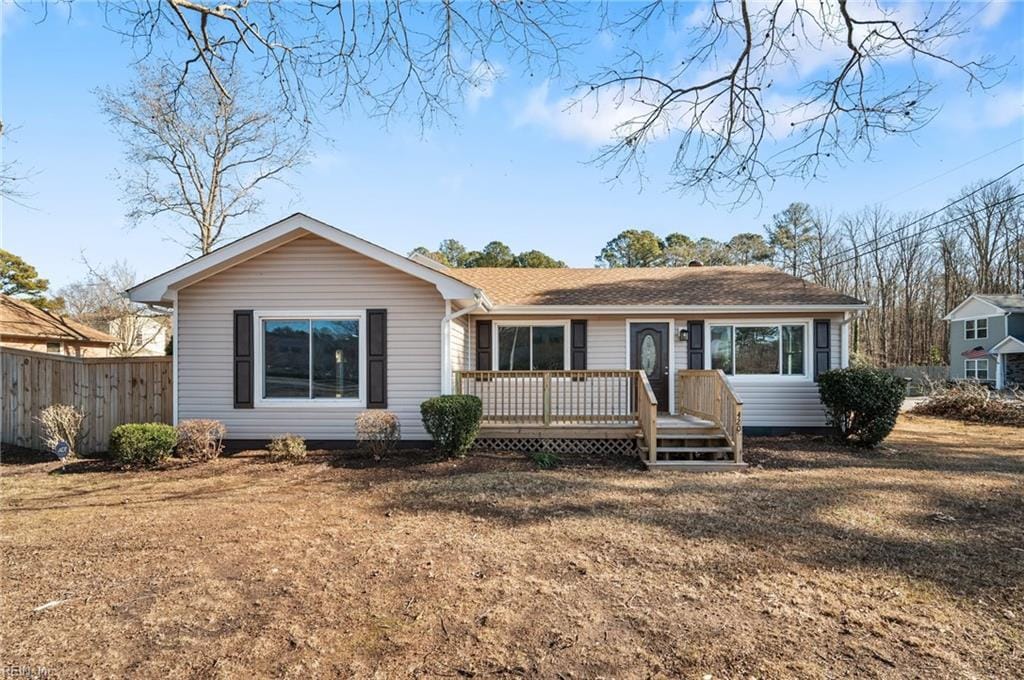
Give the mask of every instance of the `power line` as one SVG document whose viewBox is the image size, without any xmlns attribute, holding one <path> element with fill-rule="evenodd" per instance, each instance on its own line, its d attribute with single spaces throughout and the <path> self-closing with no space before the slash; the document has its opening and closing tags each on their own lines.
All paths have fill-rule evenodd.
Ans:
<svg viewBox="0 0 1024 680">
<path fill-rule="evenodd" d="M 1006 144 L 967 161 L 944 172 L 898 192 L 879 201 L 881 203 L 885 203 L 895 198 L 903 195 L 963 168 L 1021 142 L 1024 141 L 1024 137 L 1020 137 Z"/>
<path fill-rule="evenodd" d="M 895 229 L 886 234 L 880 235 L 862 244 L 864 246 L 903 231 L 949 209 L 959 203 L 975 195 L 981 191 L 1004 179 L 1011 174 L 1024 167 L 1024 163 L 1020 163 L 998 177 L 989 181 L 966 194 L 927 214 Z M 830 258 L 839 257 L 858 250 L 859 246 L 856 244 L 830 255 Z M 837 263 L 828 263 L 828 265 L 841 264 L 847 260 Z"/>
<path fill-rule="evenodd" d="M 1024 196 L 1024 192 L 1000 200 L 989 204 L 969 213 L 961 215 L 947 221 L 928 226 L 915 233 L 904 235 L 895 240 L 863 252 L 858 251 L 854 256 L 835 262 L 829 263 L 830 267 L 840 266 L 849 262 L 854 261 L 865 255 L 874 253 L 884 248 L 892 246 L 914 237 L 940 228 L 967 218 L 996 206 L 1013 201 Z M 873 240 L 881 240 L 881 236 Z M 891 235 L 896 232 L 890 232 Z"/>
</svg>

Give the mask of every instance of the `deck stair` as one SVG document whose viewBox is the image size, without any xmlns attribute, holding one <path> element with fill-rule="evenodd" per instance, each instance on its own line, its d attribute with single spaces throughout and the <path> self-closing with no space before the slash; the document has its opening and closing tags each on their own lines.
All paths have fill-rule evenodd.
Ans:
<svg viewBox="0 0 1024 680">
<path fill-rule="evenodd" d="M 650 469 L 707 471 L 712 470 L 736 470 L 745 468 L 746 464 L 735 461 L 735 450 L 724 428 L 711 421 L 687 415 L 671 416 L 660 414 L 657 419 L 655 456 L 650 456 L 642 434 L 638 434 L 638 448 L 645 463 Z"/>
</svg>

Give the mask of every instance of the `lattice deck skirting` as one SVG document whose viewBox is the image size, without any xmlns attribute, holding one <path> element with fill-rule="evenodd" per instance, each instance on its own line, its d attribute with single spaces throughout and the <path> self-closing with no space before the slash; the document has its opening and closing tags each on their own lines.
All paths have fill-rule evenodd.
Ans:
<svg viewBox="0 0 1024 680">
<path fill-rule="evenodd" d="M 578 455 L 635 455 L 637 451 L 635 439 L 629 438 L 610 439 L 550 438 L 481 438 L 476 440 L 472 450 L 479 451 L 512 451 L 522 453 L 549 452 L 557 454 Z"/>
</svg>

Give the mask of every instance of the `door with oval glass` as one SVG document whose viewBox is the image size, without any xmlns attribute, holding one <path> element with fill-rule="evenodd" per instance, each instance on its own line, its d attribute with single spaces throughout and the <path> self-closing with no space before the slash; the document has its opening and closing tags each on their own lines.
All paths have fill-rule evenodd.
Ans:
<svg viewBox="0 0 1024 680">
<path fill-rule="evenodd" d="M 669 324 L 661 322 L 631 322 L 630 327 L 630 369 L 643 369 L 646 374 L 658 403 L 658 411 L 663 412 L 669 411 L 669 387 L 670 383 L 669 368 Z"/>
</svg>

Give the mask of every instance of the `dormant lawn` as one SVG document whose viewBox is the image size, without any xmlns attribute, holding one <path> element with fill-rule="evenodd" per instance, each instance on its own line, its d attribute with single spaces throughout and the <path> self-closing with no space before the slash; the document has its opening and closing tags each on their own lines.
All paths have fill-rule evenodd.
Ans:
<svg viewBox="0 0 1024 680">
<path fill-rule="evenodd" d="M 408 677 L 1012 677 L 1024 669 L 1024 430 L 905 416 L 883 450 L 869 453 L 836 448 L 817 438 L 748 439 L 749 473 L 647 473 L 624 461 L 571 462 L 559 470 L 541 471 L 521 456 L 474 456 L 452 462 L 410 453 L 379 464 L 348 453 L 323 452 L 300 464 L 270 463 L 257 451 L 203 465 L 126 473 L 86 460 L 64 474 L 51 474 L 56 464 L 6 461 L 2 468 L 2 601 L 0 607 L 0 665 L 49 670 L 51 676 L 246 677 Z"/>
</svg>

